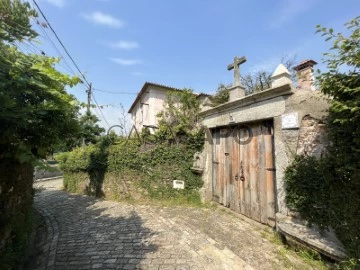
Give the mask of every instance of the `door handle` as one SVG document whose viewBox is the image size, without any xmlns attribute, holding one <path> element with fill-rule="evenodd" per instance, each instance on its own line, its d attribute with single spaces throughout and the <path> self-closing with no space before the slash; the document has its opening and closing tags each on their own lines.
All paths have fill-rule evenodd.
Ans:
<svg viewBox="0 0 360 270">
<path fill-rule="evenodd" d="M 240 179 L 241 181 L 245 181 L 244 172 L 243 167 L 243 163 L 241 160 L 240 165 Z"/>
</svg>

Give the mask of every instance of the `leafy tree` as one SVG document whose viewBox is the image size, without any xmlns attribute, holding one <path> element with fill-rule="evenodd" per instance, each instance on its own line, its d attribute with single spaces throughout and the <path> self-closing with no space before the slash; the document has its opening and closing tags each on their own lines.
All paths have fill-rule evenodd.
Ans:
<svg viewBox="0 0 360 270">
<path fill-rule="evenodd" d="M 181 91 L 172 91 L 168 92 L 164 111 L 158 115 L 159 119 L 159 129 L 156 135 L 162 140 L 170 140 L 174 139 L 178 142 L 185 142 L 194 139 L 194 137 L 201 136 L 202 132 L 200 126 L 198 122 L 198 114 L 200 111 L 200 103 L 196 96 L 191 89 L 185 89 Z"/>
<path fill-rule="evenodd" d="M 360 47 L 360 15 L 347 23 L 348 35 L 341 33 L 335 33 L 333 29 L 319 26 L 317 26 L 319 32 L 329 40 L 333 40 L 333 45 L 330 52 L 324 54 L 325 58 L 323 62 L 327 64 L 327 71 L 319 74 L 317 77 L 321 91 L 330 97 L 330 104 L 328 124 L 328 133 L 331 144 L 329 148 L 329 154 L 327 162 L 333 169 L 330 181 L 331 185 L 330 197 L 330 209 L 335 218 L 332 220 L 331 224 L 336 230 L 351 254 L 360 259 L 360 241 L 359 237 L 360 233 L 360 158 Z"/>
<path fill-rule="evenodd" d="M 86 112 L 85 114 L 80 117 L 80 123 L 81 129 L 80 136 L 83 140 L 83 141 L 86 145 L 91 144 L 95 144 L 98 140 L 99 136 L 104 132 L 105 132 L 105 129 L 101 127 L 97 124 L 99 121 L 98 117 L 97 117 L 93 114 L 90 112 Z"/>
<path fill-rule="evenodd" d="M 333 40 L 333 45 L 330 53 L 324 53 L 324 61 L 327 65 L 327 70 L 323 72 L 318 71 L 317 80 L 321 91 L 328 96 L 330 105 L 327 123 L 327 134 L 330 142 L 326 156 L 320 159 L 307 156 L 297 157 L 291 165 L 285 170 L 287 205 L 300 213 L 302 217 L 324 229 L 332 227 L 344 245 L 350 257 L 355 259 L 350 261 L 353 267 L 348 269 L 358 269 L 353 263 L 360 267 L 360 196 L 360 162 L 359 158 L 360 148 L 360 29 L 360 16 L 346 24 L 348 29 L 348 36 L 341 33 L 334 33 L 334 29 L 317 26 L 319 32 L 329 40 Z"/>
<path fill-rule="evenodd" d="M 17 41 L 30 40 L 38 36 L 38 35 L 35 31 L 31 29 L 29 18 L 32 17 L 37 17 L 37 13 L 31 9 L 29 3 L 25 3 L 18 0 L 0 0 L 0 40 L 3 41 L 12 42 Z"/>
<path fill-rule="evenodd" d="M 38 35 L 30 28 L 29 17 L 37 16 L 35 11 L 30 9 L 29 4 L 16 0 L 1 0 L 0 15 L 3 19 L 0 23 L 0 48 L 1 52 L 0 61 L 0 123 L 2 130 L 0 137 L 0 158 L 12 157 L 24 162 L 34 161 L 36 157 L 43 157 L 50 148 L 55 144 L 78 134 L 79 130 L 78 119 L 78 103 L 74 96 L 67 93 L 65 88 L 67 85 L 72 86 L 80 82 L 79 78 L 66 75 L 61 73 L 53 67 L 60 59 L 33 54 L 25 54 L 18 50 L 14 43 L 25 39 L 32 40 Z"/>
<path fill-rule="evenodd" d="M 224 103 L 228 102 L 229 98 L 229 91 L 224 84 L 220 84 L 216 92 L 211 99 L 212 103 L 212 106 L 217 106 Z"/>
<path fill-rule="evenodd" d="M 35 54 L 23 54 L 15 45 L 24 41 L 31 42 L 38 34 L 31 29 L 29 18 L 37 16 L 36 12 L 30 8 L 30 5 L 19 0 L 0 0 L 0 124 L 1 128 L 0 141 L 0 269 L 17 269 L 16 265 L 21 262 L 31 229 L 31 213 L 33 193 L 32 187 L 33 181 L 33 167 L 38 157 L 45 157 L 47 152 L 57 143 L 65 141 L 79 133 L 78 112 L 79 108 L 77 100 L 71 95 L 66 92 L 65 87 L 77 84 L 81 80 L 61 73 L 54 68 L 59 59 Z"/>
</svg>

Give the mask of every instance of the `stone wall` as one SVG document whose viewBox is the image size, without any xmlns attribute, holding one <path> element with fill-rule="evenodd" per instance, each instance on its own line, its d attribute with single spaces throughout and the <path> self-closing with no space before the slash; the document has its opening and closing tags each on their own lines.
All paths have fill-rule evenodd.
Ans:
<svg viewBox="0 0 360 270">
<path fill-rule="evenodd" d="M 314 156 L 318 158 L 322 157 L 326 151 L 326 145 L 327 143 L 325 133 L 325 124 L 323 120 L 316 119 L 310 115 L 305 115 L 301 122 L 299 135 L 297 149 L 297 154 L 301 156 L 301 154 Z"/>
<path fill-rule="evenodd" d="M 204 110 L 201 114 L 205 126 L 210 129 L 218 127 L 272 119 L 274 125 L 273 129 L 274 139 L 274 153 L 276 172 L 275 179 L 276 211 L 276 228 L 287 236 L 295 239 L 335 259 L 342 258 L 344 254 L 342 247 L 333 235 L 322 235 L 314 228 L 309 228 L 304 221 L 299 219 L 287 209 L 286 202 L 284 172 L 286 168 L 297 154 L 305 154 L 320 157 L 325 153 L 327 143 L 325 133 L 325 123 L 329 104 L 322 92 L 309 89 L 296 90 L 291 84 L 286 71 L 283 66 L 280 70 L 284 75 L 284 81 L 281 74 L 276 76 L 277 80 L 273 87 L 265 91 L 230 101 L 217 107 Z M 204 186 L 201 191 L 203 201 L 208 202 L 212 200 L 212 194 L 213 148 L 210 142 L 206 140 L 203 154 L 205 163 L 203 176 Z"/>
</svg>

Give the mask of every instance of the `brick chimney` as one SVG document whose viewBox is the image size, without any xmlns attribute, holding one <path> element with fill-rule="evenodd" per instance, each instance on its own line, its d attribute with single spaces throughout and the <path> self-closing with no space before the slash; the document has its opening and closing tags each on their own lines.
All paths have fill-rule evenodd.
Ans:
<svg viewBox="0 0 360 270">
<path fill-rule="evenodd" d="M 298 83 L 297 89 L 310 90 L 317 90 L 315 89 L 314 80 L 314 75 L 313 66 L 317 64 L 318 63 L 312 60 L 305 60 L 295 67 L 294 68 L 295 71 L 297 71 Z"/>
</svg>

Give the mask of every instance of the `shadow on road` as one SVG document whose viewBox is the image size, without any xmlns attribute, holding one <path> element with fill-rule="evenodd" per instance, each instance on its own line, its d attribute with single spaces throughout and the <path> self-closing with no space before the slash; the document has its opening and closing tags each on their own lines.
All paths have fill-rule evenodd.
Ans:
<svg viewBox="0 0 360 270">
<path fill-rule="evenodd" d="M 158 247 L 150 242 L 150 238 L 156 234 L 145 227 L 142 218 L 134 211 L 130 205 L 117 205 L 107 202 L 105 207 L 99 207 L 100 200 L 87 196 L 71 194 L 58 190 L 51 190 L 47 189 L 39 193 L 35 198 L 35 208 L 45 210 L 52 215 L 56 219 L 59 229 L 57 246 L 55 260 L 55 269 L 85 269 L 93 267 L 100 269 L 134 269 L 140 265 L 142 260 L 145 259 L 147 253 L 155 252 Z M 49 258 L 51 259 L 51 249 Z M 56 238 L 56 230 L 54 235 Z"/>
</svg>

